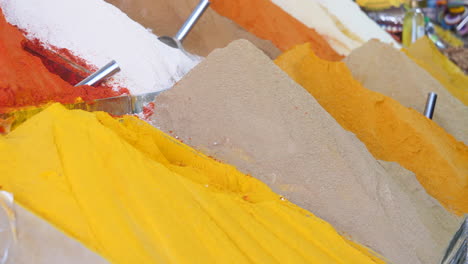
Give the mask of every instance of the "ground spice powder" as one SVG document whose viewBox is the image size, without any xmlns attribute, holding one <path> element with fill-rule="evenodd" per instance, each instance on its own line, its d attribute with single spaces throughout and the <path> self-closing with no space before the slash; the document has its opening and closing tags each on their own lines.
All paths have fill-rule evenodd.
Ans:
<svg viewBox="0 0 468 264">
<path fill-rule="evenodd" d="M 468 107 L 461 102 L 455 97 L 438 81 L 434 78 L 425 70 L 418 65 L 404 53 L 392 47 L 377 40 L 371 40 L 359 48 L 354 50 L 344 61 L 352 73 L 354 78 L 361 83 L 364 87 L 373 91 L 381 93 L 394 99 L 403 105 L 414 109 L 420 113 L 423 113 L 425 107 L 427 96 L 429 92 L 434 92 L 438 94 L 436 109 L 432 120 L 435 122 L 458 140 L 468 144 Z"/>
<path fill-rule="evenodd" d="M 393 263 L 428 264 L 441 257 L 454 233 L 460 226 L 457 217 L 447 211 L 434 199 L 428 195 L 412 173 L 395 163 L 377 161 L 358 138 L 352 133 L 343 129 L 319 104 L 312 96 L 249 42 L 244 40 L 231 43 L 228 47 L 214 51 L 172 88 L 157 96 L 152 123 L 163 131 L 174 136 L 206 154 L 233 165 L 238 169 L 260 180 L 289 200 L 310 211 L 356 241 L 373 249 Z"/>
<path fill-rule="evenodd" d="M 80 61 L 78 57 L 72 55 L 71 52 L 65 49 L 59 49 L 55 48 L 55 52 L 51 50 L 52 47 L 47 47 L 37 39 L 28 39 L 22 42 L 23 49 L 35 56 L 40 58 L 45 67 L 52 73 L 54 73 L 70 84 L 75 85 L 87 77 L 88 75 L 97 70 L 97 68 L 93 68 L 89 65 L 84 62 L 85 61 Z M 67 64 L 65 60 L 76 62 L 78 61 L 77 66 Z M 67 58 L 71 56 L 73 58 Z"/>
<path fill-rule="evenodd" d="M 450 58 L 450 60 L 454 63 L 466 74 L 468 74 L 468 49 L 464 47 L 450 47 L 443 51 L 445 55 Z"/>
<path fill-rule="evenodd" d="M 115 96 L 121 94 L 110 88 L 97 88 L 86 86 L 74 87 L 58 76 L 48 71 L 40 59 L 25 50 L 24 47 L 26 40 L 22 33 L 15 27 L 7 23 L 0 9 L 0 112 L 4 112 L 12 108 L 26 106 L 37 105 L 51 101 L 66 103 L 73 103 L 77 98 L 81 98 L 86 101 L 101 98 Z"/>
<path fill-rule="evenodd" d="M 273 59 L 280 55 L 281 51 L 269 41 L 260 39 L 251 33 L 242 28 L 233 21 L 220 15 L 209 7 L 184 41 L 184 49 L 192 53 L 202 56 L 206 56 L 212 51 L 217 48 L 223 48 L 231 42 L 237 39 L 247 39 L 261 49 Z M 151 28 L 154 33 L 159 36 L 173 36 L 179 29 L 199 2 L 199 0 L 173 0 L 169 1 L 165 0 L 105 0 L 120 9 L 133 19 L 147 28 Z"/>
<path fill-rule="evenodd" d="M 0 183 L 7 191 L 12 192 L 19 203 L 99 253 L 112 263 L 119 264 L 148 263 L 271 263 L 375 264 L 383 262 L 369 254 L 367 250 L 348 241 L 338 234 L 331 225 L 277 195 L 261 182 L 238 171 L 232 166 L 220 163 L 179 142 L 137 118 L 128 116 L 121 119 L 114 119 L 105 113 L 91 113 L 79 110 L 67 110 L 59 104 L 55 104 L 30 119 L 6 136 L 0 136 Z M 31 147 L 42 151 L 30 151 Z"/>
<path fill-rule="evenodd" d="M 391 98 L 364 88 L 360 83 L 353 79 L 352 74 L 343 62 L 330 62 L 320 59 L 314 54 L 310 44 L 304 44 L 294 48 L 280 56 L 275 62 L 279 66 L 314 96 L 323 107 L 346 129 L 355 133 L 377 159 L 397 162 L 409 170 L 413 171 L 418 179 L 430 194 L 441 202 L 446 208 L 459 215 L 468 212 L 468 156 L 468 147 L 461 142 L 457 141 L 434 122 L 412 109 L 406 108 Z"/>
<path fill-rule="evenodd" d="M 459 99 L 463 103 L 468 106 L 468 78 L 460 68 L 452 62 L 443 54 L 436 47 L 427 37 L 424 37 L 412 44 L 407 50 L 403 50 L 409 57 L 428 72 L 444 86 L 451 94 Z"/>
<path fill-rule="evenodd" d="M 343 58 L 328 44 L 326 40 L 313 29 L 309 28 L 280 8 L 268 0 L 213 0 L 211 7 L 220 14 L 233 20 L 248 31 L 263 39 L 269 40 L 282 51 L 284 51 L 296 45 L 308 42 L 312 43 L 313 51 L 321 58 L 333 61 L 338 61 Z"/>
</svg>

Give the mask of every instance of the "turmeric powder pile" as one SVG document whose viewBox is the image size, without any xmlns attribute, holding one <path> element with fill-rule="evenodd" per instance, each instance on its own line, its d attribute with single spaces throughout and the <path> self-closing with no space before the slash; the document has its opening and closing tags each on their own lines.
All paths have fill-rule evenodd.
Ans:
<svg viewBox="0 0 468 264">
<path fill-rule="evenodd" d="M 432 41 L 425 37 L 415 42 L 407 49 L 403 50 L 409 57 L 428 72 L 436 79 L 454 96 L 463 103 L 468 106 L 468 78 L 460 68 L 452 62 L 443 54 L 439 51 Z"/>
<path fill-rule="evenodd" d="M 438 98 L 435 112 L 432 120 L 444 129 L 458 140 L 468 144 L 468 107 L 461 102 L 455 97 L 438 81 L 412 60 L 404 53 L 392 47 L 377 40 L 372 40 L 361 47 L 353 51 L 344 61 L 356 80 L 360 82 L 364 87 L 373 91 L 381 93 L 394 99 L 403 105 L 414 109 L 420 113 L 423 113 L 427 98 L 428 93 L 433 92 L 438 93 Z"/>
<path fill-rule="evenodd" d="M 0 136 L 0 185 L 6 190 L 13 193 L 19 203 L 105 257 L 109 262 L 118 264 L 151 263 L 345 263 L 367 264 L 384 263 L 366 249 L 343 238 L 327 223 L 275 194 L 264 184 L 254 178 L 240 173 L 234 167 L 217 162 L 164 134 L 150 125 L 134 117 L 115 119 L 102 112 L 91 113 L 78 110 L 67 110 L 59 104 L 55 104 L 28 120 L 6 136 Z"/>
<path fill-rule="evenodd" d="M 308 42 L 312 43 L 313 51 L 321 58 L 333 61 L 340 61 L 343 57 L 336 52 L 328 43 L 324 38 L 313 29 L 308 27 L 269 0 L 212 0 L 211 7 L 220 14 L 234 21 L 248 31 L 260 38 L 272 41 L 280 50 L 284 51 L 296 45 Z"/>
<path fill-rule="evenodd" d="M 356 134 L 359 139 L 364 142 L 373 155 L 378 159 L 397 162 L 409 170 L 413 171 L 421 183 L 431 195 L 437 199 L 449 210 L 459 215 L 468 212 L 468 146 L 456 140 L 434 122 L 412 109 L 404 107 L 396 101 L 379 93 L 366 89 L 352 77 L 351 73 L 343 62 L 331 62 L 323 60 L 314 55 L 311 45 L 307 43 L 296 47 L 280 56 L 275 62 L 295 80 L 311 93 L 326 110 L 346 129 Z"/>
</svg>

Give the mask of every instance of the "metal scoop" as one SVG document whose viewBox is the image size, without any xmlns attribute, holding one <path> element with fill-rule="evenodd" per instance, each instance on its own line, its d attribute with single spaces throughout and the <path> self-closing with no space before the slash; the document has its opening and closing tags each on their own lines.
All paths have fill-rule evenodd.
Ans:
<svg viewBox="0 0 468 264">
<path fill-rule="evenodd" d="M 466 216 L 461 226 L 454 236 L 450 242 L 448 247 L 442 259 L 441 264 L 466 264 L 468 261 L 468 217 Z"/>
<path fill-rule="evenodd" d="M 105 80 L 106 79 L 112 76 L 120 71 L 120 68 L 117 63 L 113 60 L 107 64 L 77 84 L 76 83 L 75 87 L 83 85 L 95 86 L 99 84 Z"/>
<path fill-rule="evenodd" d="M 425 116 L 430 119 L 434 118 L 433 117 L 434 112 L 436 104 L 437 98 L 437 94 L 433 92 L 430 92 L 428 95 L 424 112 L 424 116 Z"/>
<path fill-rule="evenodd" d="M 184 50 L 182 43 L 185 38 L 197 22 L 202 15 L 206 10 L 210 4 L 210 0 L 201 0 L 197 6 L 174 37 L 162 36 L 158 38 L 160 41 L 173 48 Z"/>
</svg>

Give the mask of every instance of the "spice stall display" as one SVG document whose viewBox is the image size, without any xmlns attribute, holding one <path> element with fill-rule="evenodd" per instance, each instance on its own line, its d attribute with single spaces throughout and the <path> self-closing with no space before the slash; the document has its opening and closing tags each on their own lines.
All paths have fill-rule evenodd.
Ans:
<svg viewBox="0 0 468 264">
<path fill-rule="evenodd" d="M 369 247 L 381 254 L 391 263 L 427 263 L 441 255 L 459 222 L 457 217 L 448 212 L 426 192 L 411 172 L 394 163 L 376 160 L 354 134 L 343 129 L 307 91 L 294 82 L 271 61 L 251 44 L 245 41 L 236 41 L 224 49 L 213 52 L 197 67 L 171 89 L 156 98 L 152 123 L 188 144 L 219 160 L 232 164 L 241 171 L 261 180 L 289 200 L 309 210 L 328 222 L 348 237 Z"/>
<path fill-rule="evenodd" d="M 229 260 L 236 262 L 286 261 L 318 263 L 382 263 L 363 248 L 356 247 L 336 233 L 332 226 L 285 200 L 271 191 L 267 186 L 254 178 L 240 173 L 234 167 L 220 163 L 182 144 L 135 117 L 127 117 L 117 120 L 102 112 L 90 113 L 79 110 L 67 110 L 59 105 L 52 105 L 23 124 L 0 141 L 0 146 L 3 160 L 11 166 L 1 168 L 0 174 L 4 189 L 15 194 L 16 199 L 20 204 L 39 215 L 101 255 L 112 263 L 156 263 L 160 262 L 191 263 L 195 260 L 208 263 Z M 43 152 L 27 152 L 31 148 L 41 148 Z M 22 166 L 27 161 L 31 166 Z"/>
<path fill-rule="evenodd" d="M 9 226 L 16 239 L 5 249 L 0 242 L 0 263 L 107 263 L 403 263 L 430 264 L 439 261 L 467 212 L 468 134 L 465 75 L 425 36 L 401 52 L 398 42 L 370 19 L 353 1 L 284 0 L 134 0 L 0 0 L 0 110 L 0 190 L 15 198 L 5 205 L 0 198 L 0 212 L 9 216 L 0 226 Z M 433 121 L 421 114 L 427 92 L 439 93 Z M 186 30 L 174 49 L 158 36 L 174 36 Z M 92 85 L 76 85 L 84 79 L 97 74 L 104 77 Z M 113 61 L 120 71 L 114 75 L 105 72 L 108 61 Z"/>
</svg>

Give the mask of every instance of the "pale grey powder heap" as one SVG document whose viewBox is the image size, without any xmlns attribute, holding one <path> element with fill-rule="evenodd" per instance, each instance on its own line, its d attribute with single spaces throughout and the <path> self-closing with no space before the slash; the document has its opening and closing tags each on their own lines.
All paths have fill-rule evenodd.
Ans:
<svg viewBox="0 0 468 264">
<path fill-rule="evenodd" d="M 13 254 L 6 264 L 85 264 L 108 264 L 108 262 L 92 251 L 84 247 L 81 243 L 66 235 L 44 220 L 16 204 L 15 206 L 16 220 L 16 224 L 18 239 L 13 250 Z"/>
<path fill-rule="evenodd" d="M 405 106 L 412 108 L 421 113 L 423 113 L 425 106 L 428 92 L 436 92 L 438 97 L 433 120 L 458 140 L 468 144 L 468 107 L 456 98 L 450 94 L 450 92 L 427 72 L 408 57 L 404 53 L 393 48 L 389 45 L 375 40 L 371 40 L 361 47 L 353 51 L 344 61 L 352 72 L 354 78 L 363 84 L 366 88 L 383 94 L 393 98 Z"/>
<path fill-rule="evenodd" d="M 351 133 L 344 130 L 317 102 L 309 93 L 293 81 L 264 54 L 248 42 L 243 40 L 234 42 L 224 49 L 216 50 L 170 90 L 157 97 L 153 123 L 164 131 L 178 137 L 186 143 L 265 182 L 277 192 L 329 222 L 352 239 L 377 251 L 394 263 L 436 263 L 454 232 L 459 226 L 458 219 L 447 212 L 435 201 L 426 194 L 413 175 L 395 164 L 390 164 L 391 170 L 376 161 L 363 144 Z M 398 179 L 393 178 L 394 168 L 401 173 Z"/>
</svg>

